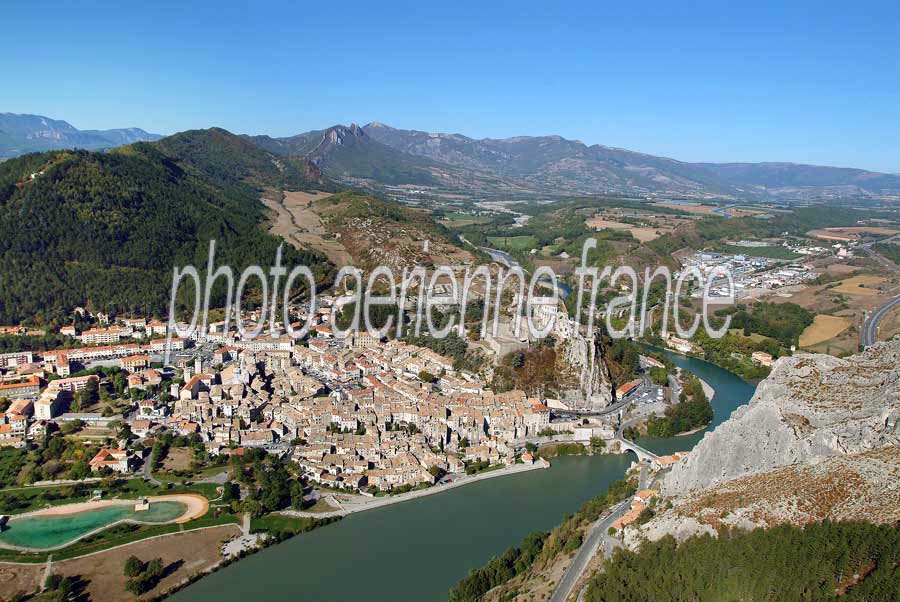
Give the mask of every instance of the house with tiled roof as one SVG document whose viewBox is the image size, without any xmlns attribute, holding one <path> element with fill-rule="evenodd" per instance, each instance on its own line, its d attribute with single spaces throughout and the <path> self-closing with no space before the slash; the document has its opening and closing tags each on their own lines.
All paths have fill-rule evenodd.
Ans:
<svg viewBox="0 0 900 602">
<path fill-rule="evenodd" d="M 114 449 L 102 448 L 94 457 L 90 462 L 91 471 L 97 471 L 103 468 L 108 468 L 116 472 L 123 473 L 130 472 L 132 457 L 128 451 L 120 449 Z"/>
<path fill-rule="evenodd" d="M 149 368 L 150 364 L 150 355 L 138 354 L 140 355 L 133 355 L 120 360 L 123 368 L 129 371 L 134 372 Z"/>
</svg>

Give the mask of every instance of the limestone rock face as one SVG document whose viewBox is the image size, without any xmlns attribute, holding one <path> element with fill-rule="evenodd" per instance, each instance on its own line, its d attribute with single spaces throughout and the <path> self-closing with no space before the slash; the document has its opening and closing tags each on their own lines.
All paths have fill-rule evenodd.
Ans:
<svg viewBox="0 0 900 602">
<path fill-rule="evenodd" d="M 815 463 L 824 459 L 853 454 L 900 443 L 900 342 L 879 344 L 858 355 L 845 359 L 824 355 L 803 354 L 779 360 L 768 378 L 761 383 L 749 404 L 735 411 L 730 418 L 704 437 L 687 458 L 674 466 L 663 482 L 663 492 L 670 496 L 720 484 L 744 476 L 799 463 Z"/>
<path fill-rule="evenodd" d="M 672 535 L 679 543 L 691 537 L 705 534 L 717 536 L 716 530 L 709 525 L 701 523 L 696 518 L 667 515 L 654 519 L 643 527 L 627 527 L 624 532 L 623 541 L 624 547 L 633 551 L 638 550 L 645 540 L 651 542 L 659 540 L 668 535 Z"/>
<path fill-rule="evenodd" d="M 571 369 L 576 370 L 579 384 L 578 396 L 581 401 L 579 406 L 573 409 L 596 410 L 606 408 L 613 400 L 611 379 L 607 366 L 603 359 L 603 351 L 599 343 L 599 337 L 585 337 L 575 332 L 565 343 L 564 361 Z"/>
</svg>

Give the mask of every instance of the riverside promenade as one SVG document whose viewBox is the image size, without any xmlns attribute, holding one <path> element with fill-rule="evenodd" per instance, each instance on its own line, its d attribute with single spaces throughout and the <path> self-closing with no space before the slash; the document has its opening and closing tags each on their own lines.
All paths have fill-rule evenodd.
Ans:
<svg viewBox="0 0 900 602">
<path fill-rule="evenodd" d="M 290 510 L 284 510 L 277 513 L 288 516 L 317 518 L 340 517 L 359 512 L 371 510 L 444 492 L 473 483 L 490 479 L 528 472 L 550 467 L 549 460 L 539 459 L 532 464 L 516 464 L 506 467 L 474 475 L 449 475 L 452 481 L 442 481 L 430 487 L 400 494 L 381 497 L 370 497 L 353 494 L 335 494 L 328 497 L 340 496 L 344 501 L 335 500 L 340 507 L 338 510 L 326 512 L 310 512 Z"/>
</svg>

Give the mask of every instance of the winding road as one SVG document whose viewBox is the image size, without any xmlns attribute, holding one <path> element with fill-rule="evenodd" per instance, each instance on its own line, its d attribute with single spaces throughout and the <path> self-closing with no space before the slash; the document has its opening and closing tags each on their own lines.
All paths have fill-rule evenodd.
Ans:
<svg viewBox="0 0 900 602">
<path fill-rule="evenodd" d="M 878 308 L 870 314 L 863 324 L 860 335 L 861 339 L 860 342 L 864 349 L 877 343 L 879 325 L 882 319 L 891 311 L 895 308 L 900 306 L 900 295 Z M 892 262 L 888 260 L 873 250 L 871 243 L 864 246 L 867 253 L 875 260 L 890 270 L 900 273 L 900 268 Z"/>
<path fill-rule="evenodd" d="M 586 538 L 572 562 L 555 588 L 549 602 L 565 602 L 571 594 L 575 586 L 585 571 L 590 561 L 598 552 L 602 544 L 605 557 L 609 557 L 615 547 L 619 546 L 620 542 L 608 534 L 608 530 L 614 522 L 629 510 L 631 502 L 630 496 L 613 507 L 590 527 Z M 642 467 L 639 479 L 639 489 L 647 488 L 648 469 L 646 463 Z"/>
</svg>

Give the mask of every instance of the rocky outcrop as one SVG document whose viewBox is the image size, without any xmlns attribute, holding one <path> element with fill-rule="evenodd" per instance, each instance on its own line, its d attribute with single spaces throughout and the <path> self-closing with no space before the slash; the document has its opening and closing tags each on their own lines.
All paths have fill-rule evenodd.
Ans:
<svg viewBox="0 0 900 602">
<path fill-rule="evenodd" d="M 676 495 L 721 484 L 736 479 L 790 465 L 815 463 L 828 459 L 900 444 L 900 342 L 878 344 L 859 355 L 844 359 L 823 355 L 803 354 L 779 360 L 768 378 L 761 383 L 749 404 L 735 411 L 730 418 L 704 437 L 687 458 L 673 467 L 663 484 L 663 492 L 668 495 Z"/>
<path fill-rule="evenodd" d="M 870 522 L 892 524 L 900 520 L 900 446 L 888 446 L 855 454 L 833 456 L 817 462 L 785 466 L 763 473 L 745 476 L 708 489 L 688 494 L 677 501 L 673 513 L 677 517 L 690 518 L 700 523 L 717 528 L 724 525 L 744 528 L 760 526 L 765 527 L 787 522 L 798 525 L 824 520 L 843 521 L 864 519 Z"/>
<path fill-rule="evenodd" d="M 603 409 L 612 403 L 613 399 L 611 378 L 605 362 L 602 347 L 599 342 L 599 337 L 585 337 L 578 333 L 573 333 L 571 337 L 565 341 L 564 361 L 567 366 L 576 371 L 579 386 L 576 395 L 578 400 L 573 409 L 581 409 L 594 410 Z"/>
</svg>

